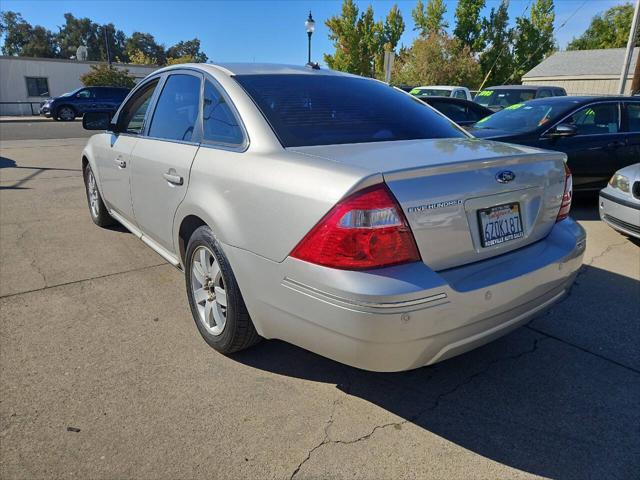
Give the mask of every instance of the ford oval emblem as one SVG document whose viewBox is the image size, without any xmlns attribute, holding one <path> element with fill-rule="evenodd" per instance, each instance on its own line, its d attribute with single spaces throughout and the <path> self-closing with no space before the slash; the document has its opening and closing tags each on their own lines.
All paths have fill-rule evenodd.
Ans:
<svg viewBox="0 0 640 480">
<path fill-rule="evenodd" d="M 502 184 L 512 182 L 515 178 L 515 173 L 511 171 L 507 170 L 503 170 L 503 171 L 498 172 L 495 177 L 497 182 Z"/>
</svg>

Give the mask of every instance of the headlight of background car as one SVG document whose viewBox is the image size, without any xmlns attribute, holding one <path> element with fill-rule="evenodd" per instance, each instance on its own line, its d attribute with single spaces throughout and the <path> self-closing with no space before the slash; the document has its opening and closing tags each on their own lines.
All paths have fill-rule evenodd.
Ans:
<svg viewBox="0 0 640 480">
<path fill-rule="evenodd" d="M 619 174 L 614 174 L 609 181 L 609 185 L 615 188 L 619 189 L 624 192 L 629 192 L 629 180 L 626 176 Z"/>
</svg>

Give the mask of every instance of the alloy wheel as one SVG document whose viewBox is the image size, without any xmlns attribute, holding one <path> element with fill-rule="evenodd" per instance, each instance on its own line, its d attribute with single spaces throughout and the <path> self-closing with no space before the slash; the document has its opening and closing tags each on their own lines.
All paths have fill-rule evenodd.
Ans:
<svg viewBox="0 0 640 480">
<path fill-rule="evenodd" d="M 73 110 L 68 107 L 64 107 L 60 109 L 57 116 L 63 120 L 68 121 L 75 119 L 75 114 Z"/>
<path fill-rule="evenodd" d="M 222 333 L 226 324 L 227 304 L 227 297 L 223 278 L 219 263 L 210 249 L 204 246 L 199 246 L 194 250 L 191 260 L 191 294 L 198 311 L 198 319 L 208 332 L 216 336 Z"/>
<path fill-rule="evenodd" d="M 88 168 L 87 179 L 87 189 L 89 204 L 92 216 L 97 219 L 99 215 L 99 195 L 94 175 L 93 174 L 91 168 Z"/>
</svg>

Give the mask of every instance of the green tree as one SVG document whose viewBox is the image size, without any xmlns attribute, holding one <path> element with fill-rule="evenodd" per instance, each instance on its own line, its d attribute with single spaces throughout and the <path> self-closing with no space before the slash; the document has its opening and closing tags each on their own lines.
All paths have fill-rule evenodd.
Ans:
<svg viewBox="0 0 640 480">
<path fill-rule="evenodd" d="M 626 4 L 615 6 L 609 9 L 593 18 L 590 25 L 584 33 L 579 37 L 572 40 L 567 46 L 567 50 L 603 49 L 608 48 L 622 48 L 626 46 L 631 26 L 634 10 L 632 3 L 626 3 Z M 636 38 L 635 47 L 640 46 L 640 38 Z"/>
<path fill-rule="evenodd" d="M 357 30 L 357 26 L 359 11 L 353 0 L 344 0 L 342 6 L 341 14 L 328 19 L 325 23 L 329 30 L 329 39 L 332 40 L 335 50 L 334 55 L 325 54 L 324 59 L 328 66 L 332 69 L 350 72 L 354 73 L 359 67 L 358 50 L 359 40 Z"/>
<path fill-rule="evenodd" d="M 392 79 L 395 84 L 418 85 L 440 84 L 451 85 L 461 85 L 475 88 L 480 84 L 482 77 L 479 63 L 468 46 L 463 46 L 457 38 L 442 34 L 433 34 L 426 37 L 421 37 L 415 40 L 410 49 L 403 49 L 394 65 L 392 73 Z"/>
<path fill-rule="evenodd" d="M 99 61 L 103 61 L 107 58 L 102 56 L 102 47 L 103 41 L 98 30 L 98 25 L 87 18 L 77 18 L 71 13 L 64 13 L 65 23 L 60 29 L 58 36 L 58 41 L 60 48 L 60 53 L 63 58 L 69 58 L 77 53 L 76 51 L 79 46 L 86 46 L 88 51 L 88 60 Z"/>
<path fill-rule="evenodd" d="M 169 59 L 174 59 L 174 63 L 187 63 L 186 61 L 182 62 L 175 62 L 176 59 L 189 58 L 188 62 L 205 63 L 208 59 L 207 55 L 200 50 L 200 39 L 195 38 L 187 41 L 181 41 L 166 50 L 166 57 Z M 171 62 L 167 61 L 170 65 Z"/>
<path fill-rule="evenodd" d="M 135 84 L 135 78 L 130 74 L 128 69 L 121 69 L 105 64 L 99 64 L 97 65 L 90 65 L 90 71 L 80 76 L 81 83 L 86 86 L 110 86 L 132 88 Z"/>
<path fill-rule="evenodd" d="M 513 70 L 507 81 L 519 81 L 523 75 L 537 65 L 556 48 L 553 33 L 553 25 L 555 18 L 554 5 L 553 0 L 536 0 L 533 4 L 529 18 L 522 17 L 516 18 L 516 28 L 514 33 L 513 54 Z"/>
<path fill-rule="evenodd" d="M 127 38 L 124 32 L 115 28 L 114 24 L 110 23 L 106 25 L 98 25 L 96 29 L 98 48 L 100 59 L 102 61 L 107 61 L 107 53 L 104 40 L 106 29 L 106 37 L 107 37 L 112 61 L 126 63 L 128 60 L 125 49 L 126 40 Z"/>
<path fill-rule="evenodd" d="M 503 0 L 498 8 L 492 8 L 488 19 L 483 19 L 482 26 L 482 40 L 486 47 L 484 51 L 480 55 L 480 65 L 484 79 L 483 84 L 502 84 L 509 78 L 512 73 L 513 62 L 511 49 L 510 47 L 513 36 L 513 31 L 509 27 L 508 2 Z"/>
<path fill-rule="evenodd" d="M 146 58 L 153 59 L 155 64 L 162 65 L 166 64 L 166 56 L 164 46 L 156 42 L 154 36 L 149 33 L 135 32 L 125 41 L 125 51 L 127 56 L 131 59 L 131 56 L 136 54 L 136 51 L 141 52 Z"/>
<path fill-rule="evenodd" d="M 481 51 L 484 47 L 482 40 L 482 24 L 480 14 L 485 5 L 485 0 L 459 0 L 455 12 L 456 25 L 453 34 L 459 41 L 461 45 L 469 47 L 474 52 Z"/>
<path fill-rule="evenodd" d="M 25 21 L 19 13 L 10 11 L 0 12 L 0 32 L 4 37 L 4 42 L 2 48 L 3 55 L 11 55 L 52 58 L 58 56 L 58 48 L 56 37 L 53 33 L 41 26 L 32 27 L 29 23 Z"/>
<path fill-rule="evenodd" d="M 422 36 L 426 37 L 432 34 L 441 34 L 448 28 L 448 24 L 444 18 L 446 11 L 446 6 L 443 0 L 427 0 L 426 7 L 421 0 L 418 0 L 416 6 L 412 11 L 412 15 L 415 25 L 414 30 L 419 31 Z"/>
</svg>

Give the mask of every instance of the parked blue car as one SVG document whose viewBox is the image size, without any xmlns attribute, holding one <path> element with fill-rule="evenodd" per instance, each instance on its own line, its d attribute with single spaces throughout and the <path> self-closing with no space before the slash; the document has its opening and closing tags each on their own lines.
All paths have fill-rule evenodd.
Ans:
<svg viewBox="0 0 640 480">
<path fill-rule="evenodd" d="M 90 111 L 105 111 L 114 113 L 127 95 L 131 89 L 118 87 L 83 87 L 57 97 L 47 99 L 40 109 L 39 114 L 47 117 L 51 117 L 57 120 L 70 121 L 83 114 Z"/>
</svg>

